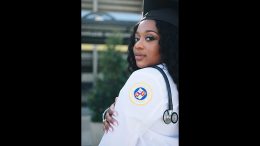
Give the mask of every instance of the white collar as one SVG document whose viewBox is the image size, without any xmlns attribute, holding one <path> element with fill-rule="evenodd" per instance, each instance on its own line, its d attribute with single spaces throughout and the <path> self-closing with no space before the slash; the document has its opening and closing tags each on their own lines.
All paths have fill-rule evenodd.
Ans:
<svg viewBox="0 0 260 146">
<path fill-rule="evenodd" d="M 158 64 L 157 66 L 165 70 L 167 70 L 167 67 L 165 63 L 160 63 L 162 64 Z"/>
</svg>

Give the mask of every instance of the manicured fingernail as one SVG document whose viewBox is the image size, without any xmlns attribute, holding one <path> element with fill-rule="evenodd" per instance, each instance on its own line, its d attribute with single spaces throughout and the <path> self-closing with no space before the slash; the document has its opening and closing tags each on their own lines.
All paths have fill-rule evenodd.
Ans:
<svg viewBox="0 0 260 146">
<path fill-rule="evenodd" d="M 115 126 L 118 126 L 117 122 L 115 122 L 111 123 Z"/>
<path fill-rule="evenodd" d="M 112 114 L 115 116 L 118 116 L 118 113 L 116 111 Z"/>
</svg>

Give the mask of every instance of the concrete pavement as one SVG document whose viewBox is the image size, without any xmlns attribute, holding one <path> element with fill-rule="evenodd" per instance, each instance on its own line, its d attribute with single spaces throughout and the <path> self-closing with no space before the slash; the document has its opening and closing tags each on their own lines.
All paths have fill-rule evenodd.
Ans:
<svg viewBox="0 0 260 146">
<path fill-rule="evenodd" d="M 90 119 L 90 113 L 89 109 L 85 108 L 82 108 L 81 126 L 82 127 L 81 132 L 81 146 L 98 146 L 98 144 L 103 134 L 102 125 L 102 123 L 92 123 Z"/>
</svg>

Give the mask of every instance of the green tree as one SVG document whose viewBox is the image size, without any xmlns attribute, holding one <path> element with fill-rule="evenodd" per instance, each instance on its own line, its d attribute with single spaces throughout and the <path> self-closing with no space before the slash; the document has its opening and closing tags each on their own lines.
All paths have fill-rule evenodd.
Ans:
<svg viewBox="0 0 260 146">
<path fill-rule="evenodd" d="M 95 122 L 101 122 L 102 120 L 101 116 L 104 110 L 110 106 L 118 95 L 120 91 L 127 79 L 129 75 L 127 71 L 127 63 L 126 59 L 123 58 L 122 53 L 121 53 L 115 49 L 117 45 L 122 44 L 122 38 L 120 35 L 116 34 L 107 39 L 106 42 L 107 50 L 103 52 L 100 53 L 100 58 L 99 62 L 100 68 L 99 72 L 100 76 L 97 77 L 96 83 L 95 85 L 90 92 L 91 93 L 87 96 L 88 100 L 88 105 L 92 113 L 91 120 Z"/>
</svg>

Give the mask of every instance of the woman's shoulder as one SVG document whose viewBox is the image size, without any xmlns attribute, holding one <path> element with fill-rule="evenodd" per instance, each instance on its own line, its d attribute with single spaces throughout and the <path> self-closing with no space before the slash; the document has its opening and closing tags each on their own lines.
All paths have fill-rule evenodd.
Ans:
<svg viewBox="0 0 260 146">
<path fill-rule="evenodd" d="M 147 67 L 145 68 L 139 69 L 133 72 L 130 76 L 128 80 L 128 81 L 135 82 L 142 82 L 140 81 L 149 82 L 151 84 L 157 84 L 162 82 L 163 81 L 164 81 L 163 77 L 160 72 L 156 69 L 152 67 Z"/>
<path fill-rule="evenodd" d="M 146 68 L 139 69 L 135 71 L 130 75 L 133 76 L 138 76 L 147 77 L 150 78 L 148 77 L 156 78 L 161 76 L 159 76 L 160 74 L 155 68 L 151 67 L 144 67 Z"/>
<path fill-rule="evenodd" d="M 139 69 L 133 72 L 130 77 L 129 80 L 132 80 L 137 81 L 137 82 L 142 80 L 143 81 L 147 81 L 151 83 L 158 84 L 158 83 L 161 84 L 165 84 L 165 80 L 161 72 L 155 68 L 151 67 L 144 67 L 146 68 Z M 167 77 L 167 78 L 171 84 L 175 84 L 172 79 L 168 72 L 167 67 L 162 65 L 157 65 L 157 67 L 161 68 Z"/>
</svg>

